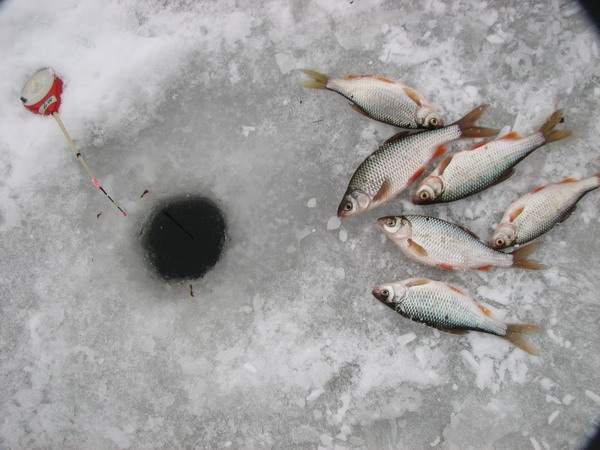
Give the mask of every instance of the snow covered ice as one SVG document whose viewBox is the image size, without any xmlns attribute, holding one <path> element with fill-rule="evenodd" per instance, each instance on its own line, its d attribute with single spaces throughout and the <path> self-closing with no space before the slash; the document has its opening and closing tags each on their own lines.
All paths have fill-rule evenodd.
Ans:
<svg viewBox="0 0 600 450">
<path fill-rule="evenodd" d="M 14 0 L 0 4 L 0 103 L 2 107 L 0 133 L 0 448 L 129 448 L 158 447 L 261 448 L 573 448 L 583 444 L 597 422 L 600 408 L 599 342 L 600 191 L 589 193 L 568 221 L 540 239 L 544 244 L 533 258 L 551 266 L 545 271 L 447 272 L 408 261 L 374 226 L 377 217 L 404 212 L 429 214 L 463 224 L 487 240 L 508 205 L 522 193 L 565 178 L 589 176 L 599 171 L 599 36 L 576 2 L 459 2 L 325 1 L 249 2 Z M 420 207 L 410 204 L 408 191 L 375 211 L 340 222 L 332 219 L 354 169 L 396 129 L 360 116 L 336 93 L 298 88 L 302 67 L 333 75 L 372 74 L 400 80 L 424 94 L 451 123 L 482 102 L 492 105 L 480 124 L 527 133 L 536 129 L 556 108 L 565 108 L 565 128 L 573 129 L 574 137 L 541 148 L 522 162 L 511 180 L 458 203 Z M 222 259 L 202 280 L 167 284 L 149 269 L 140 241 L 140 230 L 160 200 L 187 193 L 208 196 L 223 208 L 229 236 Z M 476 296 L 503 321 L 539 324 L 547 330 L 531 338 L 542 356 L 535 358 L 490 335 L 472 334 L 463 337 L 448 335 L 404 319 L 371 297 L 371 286 L 415 276 L 444 280 Z M 52 118 L 31 115 L 18 101 L 23 83 L 41 67 L 52 67 L 65 82 L 61 114 L 65 125 L 109 193 L 130 213 L 125 219 L 88 180 Z M 459 150 L 472 142 L 452 143 Z"/>
</svg>

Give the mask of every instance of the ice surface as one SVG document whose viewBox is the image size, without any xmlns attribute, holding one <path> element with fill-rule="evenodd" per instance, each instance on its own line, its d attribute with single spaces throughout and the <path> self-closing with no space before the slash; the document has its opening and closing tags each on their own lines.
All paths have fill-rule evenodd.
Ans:
<svg viewBox="0 0 600 450">
<path fill-rule="evenodd" d="M 534 257 L 552 266 L 545 272 L 506 270 L 472 273 L 447 272 L 408 261 L 374 226 L 376 217 L 403 212 L 422 212 L 460 223 L 487 239 L 507 206 L 525 191 L 572 176 L 588 176 L 600 170 L 597 141 L 600 129 L 598 35 L 577 4 L 566 0 L 547 2 L 398 2 L 378 0 L 254 2 L 16 0 L 0 3 L 0 105 L 0 270 L 0 448 L 222 447 L 227 448 L 578 448 L 597 421 L 600 405 L 599 344 L 600 192 L 589 193 L 566 223 L 545 236 Z M 342 222 L 332 218 L 357 164 L 397 130 L 357 115 L 338 94 L 299 88 L 304 67 L 338 76 L 369 73 L 403 81 L 424 94 L 452 122 L 480 103 L 492 104 L 480 123 L 528 134 L 560 107 L 575 136 L 538 150 L 521 163 L 511 180 L 456 204 L 415 207 L 407 192 L 378 209 Z M 222 260 L 203 280 L 165 285 L 146 265 L 139 232 L 159 200 L 189 193 L 212 197 L 227 215 L 229 240 Z M 446 280 L 488 303 L 506 321 L 538 324 L 548 330 L 532 337 L 542 356 L 535 358 L 494 337 L 473 334 L 463 337 L 440 333 L 400 317 L 370 296 L 371 286 L 412 276 Z M 52 119 L 33 115 L 21 106 L 18 95 L 29 75 L 49 65 L 66 81 L 61 113 L 63 121 L 108 192 L 131 214 L 126 219 L 89 183 Z"/>
</svg>

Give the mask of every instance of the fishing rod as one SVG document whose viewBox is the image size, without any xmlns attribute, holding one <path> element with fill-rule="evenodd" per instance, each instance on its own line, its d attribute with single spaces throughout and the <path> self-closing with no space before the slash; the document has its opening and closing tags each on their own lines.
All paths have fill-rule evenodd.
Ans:
<svg viewBox="0 0 600 450">
<path fill-rule="evenodd" d="M 23 104 L 26 108 L 34 113 L 42 115 L 51 115 L 55 119 L 57 123 L 78 160 L 86 171 L 95 187 L 102 191 L 115 207 L 119 209 L 124 216 L 128 215 L 111 197 L 102 186 L 76 146 L 66 129 L 62 121 L 58 112 L 60 106 L 63 87 L 63 82 L 50 68 L 44 68 L 35 73 L 26 83 L 22 91 L 21 100 Z"/>
</svg>

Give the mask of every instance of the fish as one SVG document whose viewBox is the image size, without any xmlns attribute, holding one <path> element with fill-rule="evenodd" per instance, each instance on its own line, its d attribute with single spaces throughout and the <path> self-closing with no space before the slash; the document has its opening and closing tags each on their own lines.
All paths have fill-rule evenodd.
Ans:
<svg viewBox="0 0 600 450">
<path fill-rule="evenodd" d="M 555 130 L 554 127 L 563 120 L 563 110 L 557 110 L 551 116 L 541 127 L 538 131 L 526 137 L 522 137 L 516 132 L 510 133 L 498 139 L 478 144 L 470 149 L 447 156 L 430 174 L 422 180 L 412 197 L 412 203 L 417 204 L 429 204 L 455 201 L 470 196 L 508 179 L 514 174 L 514 166 L 535 150 L 543 145 L 563 139 L 571 135 L 571 130 Z"/>
<path fill-rule="evenodd" d="M 477 302 L 469 295 L 457 288 L 446 283 L 425 278 L 413 278 L 402 281 L 374 286 L 371 294 L 382 303 L 408 319 L 425 324 L 443 331 L 455 334 L 465 334 L 471 331 L 481 332 L 495 335 L 507 340 L 522 350 L 533 355 L 538 355 L 538 352 L 525 336 L 544 330 L 537 325 L 505 323 L 493 317 L 490 310 Z"/>
<path fill-rule="evenodd" d="M 338 209 L 337 215 L 341 218 L 346 218 L 363 213 L 378 206 L 394 197 L 422 175 L 431 159 L 443 155 L 446 151 L 445 144 L 453 140 L 462 138 L 492 136 L 498 133 L 498 130 L 473 126 L 475 122 L 487 109 L 489 105 L 483 105 L 478 107 L 453 124 L 442 128 L 411 134 L 404 131 L 396 134 L 386 141 L 373 153 L 364 160 L 354 173 Z"/>
<path fill-rule="evenodd" d="M 540 244 L 535 243 L 522 247 L 511 253 L 506 253 L 490 248 L 474 234 L 465 228 L 434 217 L 418 215 L 406 215 L 402 216 L 390 216 L 379 218 L 376 223 L 383 231 L 400 249 L 408 257 L 423 264 L 450 270 L 475 270 L 488 271 L 495 267 L 518 268 L 537 270 L 545 269 L 546 266 L 535 261 L 526 259 Z"/>
<path fill-rule="evenodd" d="M 600 187 L 600 172 L 593 176 L 580 180 L 573 178 L 568 178 L 558 183 L 540 187 L 522 196 L 509 206 L 496 229 L 490 242 L 490 246 L 497 249 L 510 247 L 514 245 L 527 243 L 547 232 L 570 217 L 574 211 L 579 200 L 589 192 Z"/>
<path fill-rule="evenodd" d="M 333 78 L 318 72 L 305 69 L 300 70 L 314 80 L 299 83 L 302 87 L 318 89 L 327 89 L 339 93 L 351 102 L 350 106 L 362 115 L 387 124 L 406 129 L 429 129 L 440 128 L 445 124 L 442 117 L 425 97 L 406 85 L 383 78 L 370 75 L 361 76 L 349 75 L 343 78 Z"/>
</svg>

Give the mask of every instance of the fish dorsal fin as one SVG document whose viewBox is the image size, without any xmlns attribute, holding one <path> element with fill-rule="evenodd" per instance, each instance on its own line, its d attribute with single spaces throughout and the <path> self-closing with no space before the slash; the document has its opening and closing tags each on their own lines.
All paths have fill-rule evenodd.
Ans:
<svg viewBox="0 0 600 450">
<path fill-rule="evenodd" d="M 566 212 L 560 220 L 559 222 L 561 223 L 567 220 L 573 213 L 576 209 L 576 206 L 573 206 Z"/>
<path fill-rule="evenodd" d="M 537 188 L 531 192 L 533 194 L 539 192 L 547 187 L 548 186 L 543 186 L 538 188 Z"/>
<path fill-rule="evenodd" d="M 349 103 L 350 107 L 356 111 L 357 112 L 367 117 L 370 117 L 364 110 L 354 103 Z"/>
<path fill-rule="evenodd" d="M 427 251 L 421 246 L 410 239 L 406 239 L 409 246 L 409 249 L 416 255 L 422 257 L 427 256 Z"/>
<path fill-rule="evenodd" d="M 525 207 L 526 206 L 522 206 L 518 208 L 513 212 L 509 215 L 509 222 L 512 222 L 524 211 Z"/>
<path fill-rule="evenodd" d="M 568 178 L 564 180 L 559 183 L 559 184 L 563 184 L 575 182 L 580 181 L 574 178 Z"/>
<path fill-rule="evenodd" d="M 486 141 L 475 145 L 468 149 L 467 151 L 472 151 L 479 148 L 484 146 L 493 141 Z"/>
<path fill-rule="evenodd" d="M 383 183 L 379 190 L 373 199 L 373 202 L 377 202 L 386 199 L 391 191 L 391 182 L 386 178 Z"/>
<path fill-rule="evenodd" d="M 515 170 L 516 169 L 512 168 L 511 169 L 502 174 L 499 179 L 498 179 L 491 185 L 496 185 L 501 183 L 505 181 L 511 177 L 515 172 Z"/>
<path fill-rule="evenodd" d="M 363 76 L 353 75 L 347 75 L 343 78 L 347 80 L 355 79 L 360 78 Z"/>
<path fill-rule="evenodd" d="M 398 140 L 410 134 L 410 131 L 404 130 L 395 134 L 391 137 L 386 140 L 382 145 L 389 144 Z"/>
<path fill-rule="evenodd" d="M 469 333 L 469 331 L 467 330 L 451 329 L 447 329 L 439 328 L 440 331 L 442 331 L 453 334 L 460 335 L 464 335 Z"/>
<path fill-rule="evenodd" d="M 486 307 L 482 305 L 479 304 L 477 305 L 486 316 L 491 317 L 493 316 L 493 314 L 491 310 L 490 310 Z"/>
<path fill-rule="evenodd" d="M 438 175 L 440 176 L 442 175 L 444 171 L 450 163 L 453 157 L 451 154 L 444 159 L 438 167 Z"/>
<path fill-rule="evenodd" d="M 505 135 L 498 139 L 499 140 L 504 139 L 509 140 L 513 140 L 522 139 L 522 136 L 517 132 L 513 131 Z"/>
<path fill-rule="evenodd" d="M 418 278 L 420 279 L 415 279 L 406 284 L 406 287 L 411 287 L 428 284 L 429 282 L 430 284 L 431 280 L 424 278 Z"/>
<path fill-rule="evenodd" d="M 377 80 L 388 83 L 395 84 L 395 82 L 386 78 L 382 77 L 375 77 Z"/>
<path fill-rule="evenodd" d="M 480 238 L 475 233 L 468 229 L 460 225 L 454 225 L 456 226 L 468 234 L 472 237 L 480 241 Z"/>
<path fill-rule="evenodd" d="M 407 87 L 402 88 L 406 94 L 417 106 L 421 107 L 422 105 L 420 97 L 416 92 L 411 89 Z"/>
<path fill-rule="evenodd" d="M 467 295 L 464 292 L 453 286 L 449 285 L 447 285 L 449 289 L 451 289 L 453 291 L 463 295 Z"/>
</svg>

